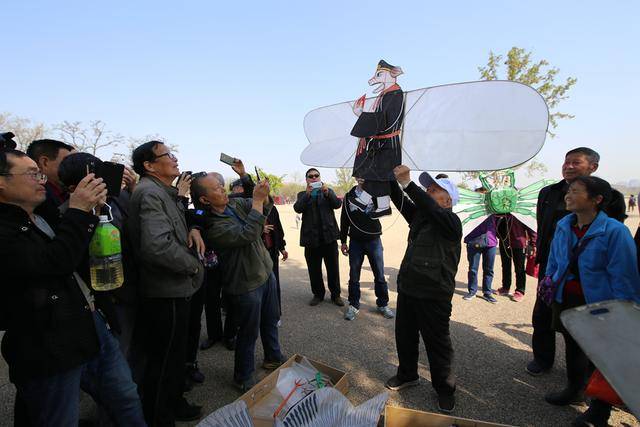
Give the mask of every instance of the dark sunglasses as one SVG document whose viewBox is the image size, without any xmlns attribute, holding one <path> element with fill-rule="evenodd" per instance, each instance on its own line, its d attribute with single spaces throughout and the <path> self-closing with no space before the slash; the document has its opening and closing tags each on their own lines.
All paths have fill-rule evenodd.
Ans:
<svg viewBox="0 0 640 427">
<path fill-rule="evenodd" d="M 309 174 L 311 175 L 307 175 L 307 178 L 311 179 L 320 177 L 320 174 Z"/>
<path fill-rule="evenodd" d="M 170 152 L 165 153 L 157 156 L 156 155 L 153 161 L 156 161 L 162 157 L 166 156 L 172 160 L 175 161 L 177 161 L 177 157 L 172 153 Z"/>
</svg>

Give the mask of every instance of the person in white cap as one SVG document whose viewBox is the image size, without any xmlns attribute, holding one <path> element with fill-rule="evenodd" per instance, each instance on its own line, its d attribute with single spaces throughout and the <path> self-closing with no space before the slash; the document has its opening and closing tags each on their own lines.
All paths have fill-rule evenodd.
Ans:
<svg viewBox="0 0 640 427">
<path fill-rule="evenodd" d="M 449 413 L 455 408 L 455 376 L 453 372 L 453 350 L 449 330 L 449 326 L 456 275 L 461 253 L 462 224 L 459 218 L 451 209 L 459 201 L 459 193 L 454 183 L 446 178 L 434 179 L 426 172 L 420 174 L 419 182 L 426 188 L 425 192 L 411 180 L 409 167 L 401 165 L 394 169 L 395 176 L 405 193 L 396 185 L 392 185 L 391 199 L 409 224 L 408 244 L 397 279 L 398 293 L 396 315 L 395 334 L 399 363 L 397 374 L 386 382 L 386 387 L 392 390 L 398 390 L 418 384 L 419 335 L 422 335 L 428 356 L 433 387 L 438 395 L 438 406 L 441 412 Z"/>
</svg>

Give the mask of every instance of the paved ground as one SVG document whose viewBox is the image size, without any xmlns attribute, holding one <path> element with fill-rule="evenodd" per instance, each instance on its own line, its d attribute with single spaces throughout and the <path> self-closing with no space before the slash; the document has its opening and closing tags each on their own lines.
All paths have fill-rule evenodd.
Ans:
<svg viewBox="0 0 640 427">
<path fill-rule="evenodd" d="M 568 425 L 575 416 L 584 410 L 584 406 L 557 408 L 546 404 L 542 398 L 545 392 L 562 388 L 564 384 L 564 359 L 562 338 L 558 338 L 558 354 L 556 366 L 549 374 L 538 378 L 531 377 L 523 369 L 531 357 L 530 341 L 532 329 L 530 324 L 535 285 L 534 279 L 528 279 L 526 299 L 519 304 L 500 296 L 498 304 L 492 305 L 480 298 L 467 302 L 461 299 L 466 289 L 466 262 L 464 252 L 457 277 L 457 289 L 454 297 L 451 329 L 456 355 L 456 371 L 458 378 L 458 404 L 454 415 L 501 423 L 525 426 L 553 426 Z M 310 308 L 307 304 L 311 296 L 303 253 L 299 246 L 294 213 L 290 205 L 278 208 L 283 219 L 290 257 L 281 267 L 283 302 L 283 324 L 280 337 L 283 350 L 289 355 L 296 353 L 305 355 L 348 372 L 351 386 L 348 396 L 353 403 L 360 403 L 385 390 L 384 381 L 394 374 L 397 361 L 394 338 L 394 322 L 383 318 L 376 313 L 372 274 L 366 266 L 362 276 L 362 299 L 360 316 L 351 323 L 342 319 L 342 310 L 328 302 Z M 240 394 L 230 385 L 234 354 L 219 345 L 199 354 L 200 365 L 208 380 L 188 394 L 189 399 L 204 405 L 209 412 L 236 399 Z M 391 306 L 395 307 L 396 276 L 406 244 L 406 226 L 401 218 L 396 221 L 395 211 L 392 217 L 384 219 L 385 268 L 391 291 Z M 391 394 L 389 403 L 410 408 L 428 411 L 436 411 L 435 397 L 430 384 L 428 363 L 422 347 L 420 362 L 420 374 L 423 379 L 421 386 Z M 0 425 L 11 425 L 14 389 L 7 379 L 6 366 L 3 360 L 0 364 Z M 634 417 L 622 411 L 616 411 L 610 421 L 612 425 L 640 425 Z M 348 259 L 341 256 L 340 269 L 343 293 L 346 298 Z M 496 272 L 495 288 L 500 286 L 500 262 L 498 257 L 495 268 Z M 639 222 L 637 213 L 626 222 L 633 231 Z M 258 346 L 256 361 L 261 362 L 261 350 Z M 257 377 L 262 378 L 267 373 L 259 369 Z M 84 398 L 84 413 L 89 411 L 87 403 Z"/>
</svg>

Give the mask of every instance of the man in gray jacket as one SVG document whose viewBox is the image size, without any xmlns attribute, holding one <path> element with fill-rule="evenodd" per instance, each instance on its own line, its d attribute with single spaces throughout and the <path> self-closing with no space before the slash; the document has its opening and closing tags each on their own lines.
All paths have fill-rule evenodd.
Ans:
<svg viewBox="0 0 640 427">
<path fill-rule="evenodd" d="M 140 328 L 136 336 L 141 339 L 147 359 L 144 377 L 141 384 L 145 417 L 149 426 L 173 426 L 176 420 L 195 420 L 201 416 L 201 407 L 188 404 L 182 395 L 185 367 L 190 300 L 203 282 L 203 269 L 196 252 L 189 248 L 194 246 L 195 230 L 190 234 L 186 223 L 184 203 L 178 198 L 178 190 L 170 184 L 180 175 L 176 158 L 167 146 L 157 141 L 150 141 L 136 148 L 132 154 L 133 168 L 141 177 L 130 201 L 129 222 L 130 236 L 135 258 L 139 271 L 139 284 L 141 301 L 139 319 Z"/>
</svg>

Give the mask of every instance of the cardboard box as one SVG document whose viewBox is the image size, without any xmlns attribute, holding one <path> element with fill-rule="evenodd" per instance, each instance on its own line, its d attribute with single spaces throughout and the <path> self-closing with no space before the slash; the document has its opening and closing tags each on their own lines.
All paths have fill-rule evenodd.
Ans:
<svg viewBox="0 0 640 427">
<path fill-rule="evenodd" d="M 511 427 L 506 425 L 479 421 L 470 419 L 460 418 L 433 413 L 414 410 L 391 406 L 385 406 L 385 427 L 449 427 L 453 425 L 460 427 Z"/>
<path fill-rule="evenodd" d="M 278 368 L 253 387 L 253 388 L 237 399 L 242 400 L 247 404 L 249 410 L 266 396 L 275 388 L 280 370 L 290 366 L 295 362 L 300 362 L 303 356 L 295 354 Z M 312 365 L 320 372 L 330 377 L 335 389 L 346 395 L 349 388 L 348 378 L 346 373 L 337 369 L 311 359 L 307 358 Z M 274 423 L 273 419 L 253 417 L 253 420 L 256 427 L 272 427 Z"/>
</svg>

